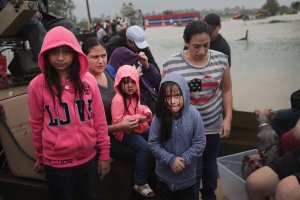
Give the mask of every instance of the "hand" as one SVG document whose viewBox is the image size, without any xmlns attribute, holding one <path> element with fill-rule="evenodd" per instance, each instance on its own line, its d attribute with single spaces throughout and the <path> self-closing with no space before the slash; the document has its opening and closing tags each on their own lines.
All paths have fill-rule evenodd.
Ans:
<svg viewBox="0 0 300 200">
<path fill-rule="evenodd" d="M 176 158 L 172 166 L 172 170 L 175 174 L 176 173 L 183 171 L 185 168 L 185 160 L 181 157 L 176 157 Z"/>
<path fill-rule="evenodd" d="M 146 120 L 146 116 L 142 115 L 140 115 L 139 119 L 139 123 L 144 123 Z"/>
<path fill-rule="evenodd" d="M 124 120 L 120 122 L 120 124 L 122 128 L 122 130 L 124 130 L 126 132 L 130 132 L 135 129 L 138 128 L 138 123 L 139 119 L 124 119 Z"/>
<path fill-rule="evenodd" d="M 151 113 L 149 112 L 148 111 L 145 115 L 145 116 L 147 120 L 151 120 L 150 117 L 151 117 Z"/>
<path fill-rule="evenodd" d="M 149 67 L 148 58 L 145 54 L 144 52 L 140 52 L 139 54 L 140 58 L 139 61 L 142 65 L 143 70 L 144 69 L 148 69 Z"/>
<path fill-rule="evenodd" d="M 41 163 L 36 162 L 33 169 L 34 172 L 40 174 L 44 173 L 44 165 Z"/>
<path fill-rule="evenodd" d="M 226 138 L 230 136 L 231 128 L 231 120 L 229 120 L 225 118 L 223 121 L 223 122 L 221 126 L 220 137 L 222 138 Z"/>
<path fill-rule="evenodd" d="M 138 67 L 135 65 L 136 68 L 140 77 L 141 76 L 143 75 L 142 68 L 143 67 L 139 66 Z"/>
<path fill-rule="evenodd" d="M 109 173 L 110 169 L 110 160 L 98 160 L 98 174 L 100 174 L 100 178 L 103 179 L 103 177 Z"/>
<path fill-rule="evenodd" d="M 39 20 L 42 20 L 43 16 L 42 17 L 42 12 L 41 14 L 38 10 L 34 15 L 35 18 Z"/>
</svg>

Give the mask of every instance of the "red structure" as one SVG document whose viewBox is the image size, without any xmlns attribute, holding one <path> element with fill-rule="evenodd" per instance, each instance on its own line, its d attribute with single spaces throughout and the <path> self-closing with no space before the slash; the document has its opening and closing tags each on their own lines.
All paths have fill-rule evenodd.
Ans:
<svg viewBox="0 0 300 200">
<path fill-rule="evenodd" d="M 200 13 L 198 12 L 189 12 L 187 13 L 179 13 L 155 15 L 147 16 L 144 17 L 146 27 L 165 26 L 176 25 L 178 26 L 185 25 L 192 21 L 196 21 L 200 19 Z"/>
</svg>

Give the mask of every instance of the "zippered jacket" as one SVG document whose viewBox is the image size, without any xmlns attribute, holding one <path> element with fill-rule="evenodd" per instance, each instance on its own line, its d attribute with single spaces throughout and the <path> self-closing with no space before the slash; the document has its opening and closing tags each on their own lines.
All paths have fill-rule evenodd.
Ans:
<svg viewBox="0 0 300 200">
<path fill-rule="evenodd" d="M 166 183 L 171 191 L 175 191 L 187 188 L 195 184 L 196 180 L 196 159 L 201 156 L 204 150 L 206 143 L 206 139 L 204 133 L 204 128 L 202 119 L 197 109 L 190 105 L 189 89 L 185 80 L 182 76 L 175 73 L 169 73 L 162 79 L 162 83 L 169 81 L 174 82 L 178 84 L 182 92 L 184 103 L 183 109 L 179 118 L 173 118 L 172 123 L 172 130 L 170 138 L 166 142 L 160 143 L 161 128 L 162 124 L 159 118 L 155 115 L 151 123 L 148 142 L 151 150 L 156 159 L 156 166 L 155 170 L 158 179 L 163 182 Z M 182 157 L 185 161 L 185 169 L 178 173 L 174 173 L 171 168 L 173 165 L 176 157 Z"/>
</svg>

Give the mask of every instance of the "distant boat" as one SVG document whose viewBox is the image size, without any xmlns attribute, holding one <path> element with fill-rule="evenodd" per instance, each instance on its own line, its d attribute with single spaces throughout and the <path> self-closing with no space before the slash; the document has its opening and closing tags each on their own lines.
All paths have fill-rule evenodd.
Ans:
<svg viewBox="0 0 300 200">
<path fill-rule="evenodd" d="M 289 8 L 288 14 L 297 14 L 298 13 L 297 10 L 296 10 L 292 8 L 290 10 Z"/>
<path fill-rule="evenodd" d="M 168 14 L 154 15 L 144 16 L 145 21 L 145 25 L 146 27 L 165 26 L 182 26 L 188 24 L 189 22 L 196 21 L 200 19 L 200 15 L 199 12 L 190 12 L 186 13 L 176 13 Z"/>
<path fill-rule="evenodd" d="M 255 14 L 255 18 L 257 19 L 261 19 L 264 18 L 268 16 L 268 14 L 267 10 L 259 9 L 261 10 L 257 10 L 259 11 Z"/>
<path fill-rule="evenodd" d="M 233 16 L 233 19 L 238 20 L 236 19 L 241 19 L 245 21 L 245 20 L 249 20 L 249 16 L 241 13 L 237 13 L 237 14 Z"/>
</svg>

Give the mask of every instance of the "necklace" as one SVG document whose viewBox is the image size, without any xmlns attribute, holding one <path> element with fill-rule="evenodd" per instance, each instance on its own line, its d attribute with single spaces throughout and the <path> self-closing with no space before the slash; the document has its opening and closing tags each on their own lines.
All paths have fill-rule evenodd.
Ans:
<svg viewBox="0 0 300 200">
<path fill-rule="evenodd" d="M 63 86 L 65 90 L 69 90 L 70 89 L 69 82 L 70 84 L 70 80 L 66 80 L 65 82 L 64 80 L 64 86 Z"/>
<path fill-rule="evenodd" d="M 65 89 L 68 90 L 69 90 L 70 86 L 69 88 L 69 85 L 65 85 Z"/>
</svg>

